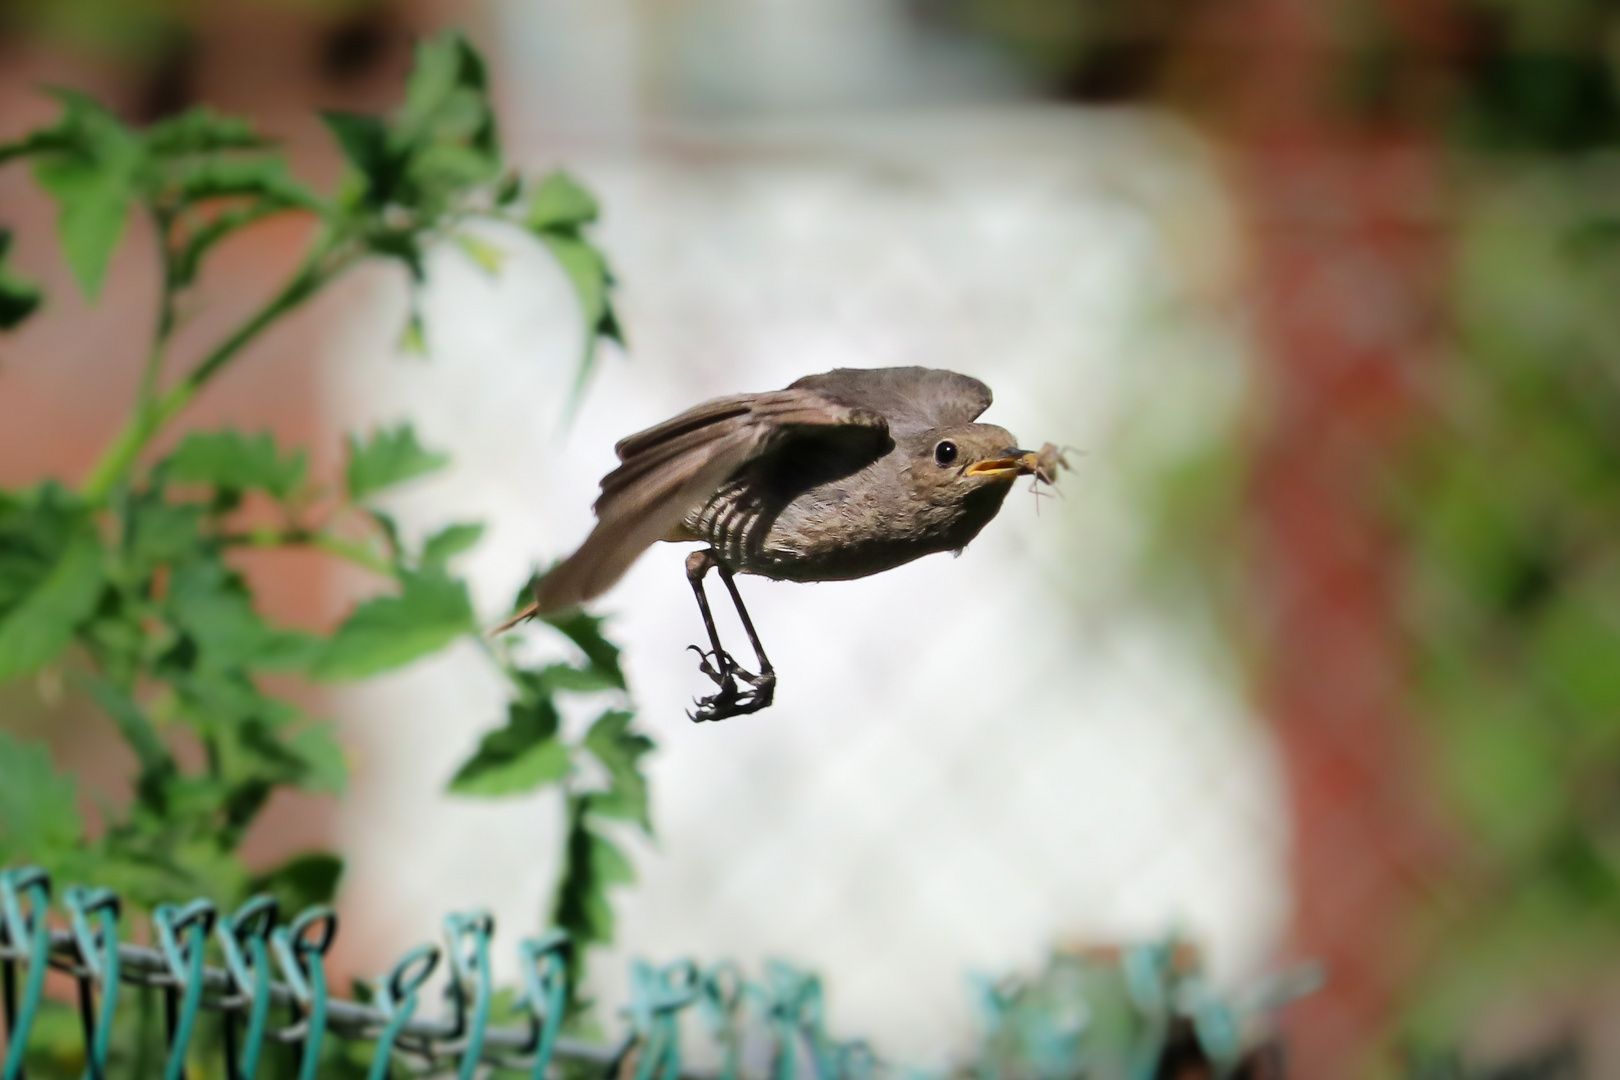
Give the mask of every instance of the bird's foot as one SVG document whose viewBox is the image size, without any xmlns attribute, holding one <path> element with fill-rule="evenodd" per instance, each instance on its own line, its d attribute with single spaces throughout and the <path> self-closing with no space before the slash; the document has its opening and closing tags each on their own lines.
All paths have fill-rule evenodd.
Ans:
<svg viewBox="0 0 1620 1080">
<path fill-rule="evenodd" d="M 760 711 L 772 703 L 776 678 L 774 671 L 767 669 L 757 674 L 745 670 L 725 651 L 707 652 L 696 646 L 688 646 L 700 656 L 699 669 L 718 685 L 717 693 L 695 699 L 696 710 L 687 714 L 693 722 L 717 721 Z M 740 687 L 739 682 L 746 684 L 747 690 Z"/>
</svg>

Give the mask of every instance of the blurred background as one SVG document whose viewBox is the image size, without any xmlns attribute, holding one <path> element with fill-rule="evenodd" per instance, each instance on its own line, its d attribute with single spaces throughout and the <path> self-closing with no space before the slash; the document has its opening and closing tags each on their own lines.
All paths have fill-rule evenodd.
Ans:
<svg viewBox="0 0 1620 1080">
<path fill-rule="evenodd" d="M 576 418 L 563 417 L 581 332 L 567 280 L 543 253 L 512 249 L 498 279 L 448 256 L 429 259 L 426 361 L 398 355 L 405 283 L 386 269 L 354 276 L 266 340 L 187 419 L 275 430 L 332 469 L 345 431 L 408 417 L 455 465 L 389 504 L 411 534 L 469 515 L 491 524 L 467 565 L 481 618 L 494 623 L 527 573 L 580 540 L 614 440 L 700 400 L 842 366 L 927 363 L 984 378 L 998 398 L 987 420 L 1073 449 L 1055 499 L 1017 493 L 972 548 L 862 582 L 811 587 L 742 582 L 783 683 L 769 713 L 699 729 L 683 713 L 703 684 L 683 647 L 702 633 L 675 549 L 652 551 L 602 602 L 650 735 L 656 841 L 635 851 L 641 883 L 621 896 L 615 955 L 593 968 L 593 993 L 617 1006 L 626 956 L 786 957 L 823 972 L 833 1026 L 917 1065 L 943 1066 L 972 1042 L 964 973 L 1034 968 L 1047 950 L 1185 933 L 1229 986 L 1304 957 L 1324 962 L 1329 983 L 1282 1022 L 1296 1076 L 1381 1076 L 1438 1047 L 1478 1062 L 1536 1061 L 1577 1046 L 1588 1076 L 1620 1070 L 1620 559 L 1613 544 L 1620 483 L 1620 17 L 1603 0 L 444 0 L 9 0 L 0 6 L 0 138 L 50 119 L 41 84 L 79 86 L 143 123 L 200 103 L 250 116 L 289 147 L 298 175 L 329 186 L 342 166 L 314 110 L 390 107 L 418 37 L 457 25 L 489 58 L 511 158 L 539 170 L 565 164 L 599 194 L 628 352 L 604 355 Z M 343 852 L 344 969 L 379 971 L 454 906 L 489 904 L 505 927 L 538 926 L 560 857 L 553 801 L 449 799 L 444 783 L 501 710 L 502 690 L 468 645 L 325 700 L 355 767 L 344 799 L 280 798 L 250 841 L 264 862 L 319 842 Z M 153 296 L 149 237 L 132 233 L 98 305 L 79 308 L 53 244 L 51 208 L 19 169 L 0 173 L 0 214 L 17 231 L 13 265 L 46 285 L 53 309 L 0 344 L 0 483 L 81 477 L 128 409 Z M 188 328 L 230 325 L 287 272 L 305 233 L 274 222 L 227 248 Z M 14 686 L 1 701 L 8 726 L 50 738 L 58 759 L 116 793 L 129 785 L 91 717 Z M 275 618 L 329 624 L 353 602 L 357 584 L 295 555 L 246 560 Z"/>
</svg>

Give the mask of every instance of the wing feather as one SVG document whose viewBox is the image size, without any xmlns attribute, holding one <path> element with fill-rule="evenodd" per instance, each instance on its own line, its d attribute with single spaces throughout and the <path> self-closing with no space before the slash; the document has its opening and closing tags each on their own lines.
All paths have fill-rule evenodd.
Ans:
<svg viewBox="0 0 1620 1080">
<path fill-rule="evenodd" d="M 621 441 L 615 449 L 623 464 L 604 478 L 595 510 L 599 521 L 580 548 L 546 575 L 536 586 L 537 611 L 546 613 L 582 604 L 610 588 L 649 545 L 673 533 L 693 510 L 706 502 L 736 470 L 795 434 L 808 430 L 846 428 L 877 443 L 888 435 L 885 418 L 870 409 L 843 404 L 808 388 L 793 389 L 715 399 Z"/>
</svg>

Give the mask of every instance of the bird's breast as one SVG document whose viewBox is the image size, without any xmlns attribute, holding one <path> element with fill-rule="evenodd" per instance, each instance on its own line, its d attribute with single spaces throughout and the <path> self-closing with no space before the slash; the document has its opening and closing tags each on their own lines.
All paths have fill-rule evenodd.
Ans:
<svg viewBox="0 0 1620 1080">
<path fill-rule="evenodd" d="M 999 509 L 1005 490 L 985 490 L 986 498 L 964 503 L 942 504 L 912 497 L 910 492 L 877 483 L 829 483 L 789 495 L 739 476 L 725 486 L 686 520 L 692 535 L 711 544 L 721 562 L 737 571 L 783 580 L 820 581 L 855 579 L 891 569 L 927 554 L 959 549 L 970 542 Z"/>
</svg>

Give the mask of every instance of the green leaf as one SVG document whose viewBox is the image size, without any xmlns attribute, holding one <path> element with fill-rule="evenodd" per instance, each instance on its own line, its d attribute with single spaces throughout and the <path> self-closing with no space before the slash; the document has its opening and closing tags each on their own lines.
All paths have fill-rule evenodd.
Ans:
<svg viewBox="0 0 1620 1080">
<path fill-rule="evenodd" d="M 58 231 L 66 259 L 86 297 L 98 296 L 108 263 L 121 240 L 130 207 L 135 198 L 137 178 L 144 157 L 141 144 L 119 119 L 88 96 L 75 91 L 58 89 L 52 92 L 64 105 L 63 117 L 52 131 L 54 148 L 36 155 L 34 174 L 37 182 L 56 201 L 59 210 Z"/>
<path fill-rule="evenodd" d="M 109 682 L 93 675 L 79 673 L 74 676 L 75 681 L 87 691 L 118 729 L 125 742 L 135 754 L 140 770 L 137 782 L 137 791 L 143 803 L 160 810 L 166 802 L 167 790 L 177 773 L 176 763 L 143 711 L 126 692 Z"/>
<path fill-rule="evenodd" d="M 623 345 L 624 341 L 619 321 L 610 299 L 613 278 L 604 257 L 574 229 L 541 229 L 537 234 L 567 275 L 576 293 L 585 325 L 584 342 L 580 362 L 566 407 L 566 414 L 571 415 L 578 405 L 596 363 L 598 338 L 606 338 Z"/>
<path fill-rule="evenodd" d="M 451 238 L 457 247 L 484 271 L 493 276 L 499 274 L 503 266 L 506 254 L 501 248 L 469 233 L 457 233 Z"/>
<path fill-rule="evenodd" d="M 391 429 L 378 430 L 363 444 L 351 436 L 347 441 L 349 460 L 347 470 L 347 484 L 350 497 L 359 503 L 382 490 L 441 469 L 449 462 L 448 454 L 426 451 L 418 442 L 412 425 L 408 422 Z"/>
<path fill-rule="evenodd" d="M 164 157 L 225 151 L 259 149 L 272 145 L 271 141 L 257 134 L 250 121 L 242 118 L 220 115 L 200 106 L 160 121 L 147 128 L 141 137 L 148 152 L 156 156 Z"/>
<path fill-rule="evenodd" d="M 633 715 L 622 711 L 610 711 L 602 714 L 594 723 L 585 738 L 584 745 L 603 765 L 609 773 L 611 784 L 609 792 L 592 795 L 592 811 L 605 816 L 635 821 L 649 835 L 653 832 L 649 814 L 647 783 L 640 770 L 640 759 L 656 747 L 645 735 L 628 731 Z"/>
<path fill-rule="evenodd" d="M 451 792 L 460 795 L 482 797 L 495 797 L 528 793 L 539 787 L 560 781 L 570 773 L 571 765 L 567 746 L 556 740 L 548 740 L 533 745 L 509 758 L 499 759 L 485 746 L 456 773 L 448 787 Z"/>
<path fill-rule="evenodd" d="M 160 489 L 139 493 L 132 498 L 128 514 L 130 535 L 128 552 L 131 568 L 137 574 L 149 573 L 158 566 L 195 556 L 206 540 L 201 530 L 205 508 L 194 503 L 176 504 L 164 500 Z"/>
<path fill-rule="evenodd" d="M 401 331 L 396 349 L 407 357 L 419 358 L 427 355 L 428 351 L 425 323 L 419 307 L 413 298 L 405 324 Z"/>
<path fill-rule="evenodd" d="M 320 209 L 321 203 L 314 193 L 287 175 L 285 163 L 277 158 L 251 158 L 247 159 L 210 159 L 188 162 L 176 171 L 173 181 L 177 194 L 190 203 L 222 198 L 254 198 L 281 208 Z"/>
<path fill-rule="evenodd" d="M 342 152 L 361 179 L 360 202 L 377 210 L 392 201 L 404 174 L 405 156 L 390 147 L 387 127 L 381 119 L 375 117 L 335 112 L 323 112 L 322 119 L 337 141 Z"/>
<path fill-rule="evenodd" d="M 535 190 L 530 202 L 526 222 L 530 230 L 575 229 L 582 225 L 596 221 L 599 215 L 599 207 L 594 197 L 571 176 L 564 171 L 556 171 L 545 177 Z"/>
<path fill-rule="evenodd" d="M 438 574 L 403 572 L 400 577 L 404 589 L 399 597 L 378 597 L 359 606 L 329 641 L 323 653 L 313 666 L 312 673 L 317 679 L 342 680 L 361 678 L 394 668 L 440 650 L 461 634 L 477 632 L 473 612 L 463 583 Z"/>
<path fill-rule="evenodd" d="M 310 852 L 295 856 L 275 869 L 251 879 L 248 883 L 248 893 L 266 893 L 276 898 L 283 918 L 289 920 L 307 908 L 333 902 L 345 867 L 343 860 L 337 856 L 323 852 Z"/>
<path fill-rule="evenodd" d="M 554 906 L 553 921 L 581 947 L 594 943 L 611 943 L 616 926 L 608 892 L 612 886 L 634 882 L 635 875 L 628 858 L 607 838 L 591 827 L 588 811 L 592 806 L 593 796 L 576 796 L 569 799 L 569 829 L 565 847 L 564 864 Z"/>
<path fill-rule="evenodd" d="M 284 458 L 279 455 L 272 436 L 268 433 L 249 436 L 234 430 L 189 434 L 163 464 L 164 476 L 171 481 L 207 484 L 228 493 L 238 493 L 251 489 L 263 490 L 279 499 L 290 496 L 304 478 L 306 463 L 304 451 L 296 450 Z"/>
<path fill-rule="evenodd" d="M 342 795 L 346 789 L 349 769 L 345 752 L 336 739 L 333 725 L 320 723 L 300 729 L 287 741 L 287 748 L 302 762 L 305 772 L 299 785 L 306 791 Z"/>
<path fill-rule="evenodd" d="M 473 756 L 462 765 L 450 783 L 449 790 L 459 795 L 498 796 L 522 793 L 563 778 L 570 772 L 568 749 L 557 739 L 559 716 L 553 703 L 533 681 L 519 678 L 520 696 L 508 705 L 508 718 L 505 726 L 485 735 Z"/>
<path fill-rule="evenodd" d="M 488 82 L 483 60 L 462 35 L 451 31 L 418 45 L 415 66 L 407 84 L 406 101 L 395 122 L 394 144 L 408 149 L 413 201 L 430 211 L 451 193 L 468 186 L 495 180 L 501 167 L 494 115 L 488 96 Z"/>
<path fill-rule="evenodd" d="M 90 616 L 102 591 L 104 579 L 100 544 L 94 534 L 86 531 L 75 537 L 61 552 L 50 569 L 27 595 L 0 621 L 0 683 L 33 671 L 51 661 L 69 644 L 77 627 Z"/>
<path fill-rule="evenodd" d="M 443 570 L 449 559 L 473 547 L 482 536 L 485 529 L 482 523 L 457 523 L 448 526 L 431 535 L 424 543 L 419 564 L 423 570 Z"/>
<path fill-rule="evenodd" d="M 24 742 L 0 729 L 0 865 L 37 861 L 49 862 L 53 853 L 71 850 L 83 844 L 83 824 L 77 809 L 76 785 L 72 777 L 58 772 L 44 743 Z"/>
<path fill-rule="evenodd" d="M 300 670 L 316 660 L 325 642 L 299 631 L 279 631 L 267 626 L 254 609 L 253 597 L 242 577 L 215 557 L 184 562 L 174 568 L 164 605 L 177 627 L 189 636 L 197 658 L 188 666 L 203 672 L 223 672 L 243 669 Z"/>
<path fill-rule="evenodd" d="M 609 285 L 606 261 L 596 248 L 576 234 L 544 229 L 538 235 L 567 275 L 575 290 L 587 330 L 587 339 L 594 340 L 609 306 L 607 296 Z"/>
<path fill-rule="evenodd" d="M 597 692 L 619 688 L 610 673 L 592 666 L 581 669 L 567 664 L 555 664 L 542 669 L 537 675 L 537 682 L 544 686 L 547 694 L 557 691 L 581 693 Z"/>
<path fill-rule="evenodd" d="M 0 229 L 0 330 L 10 330 L 17 326 L 37 309 L 42 299 L 42 293 L 36 285 L 10 272 L 4 264 L 13 237 L 9 230 Z"/>
<path fill-rule="evenodd" d="M 622 689 L 626 685 L 619 661 L 620 649 L 600 633 L 604 618 L 590 615 L 579 609 L 561 614 L 543 617 L 546 622 L 561 632 L 577 645 L 588 659 L 592 667 L 610 682 L 613 687 Z"/>
</svg>

